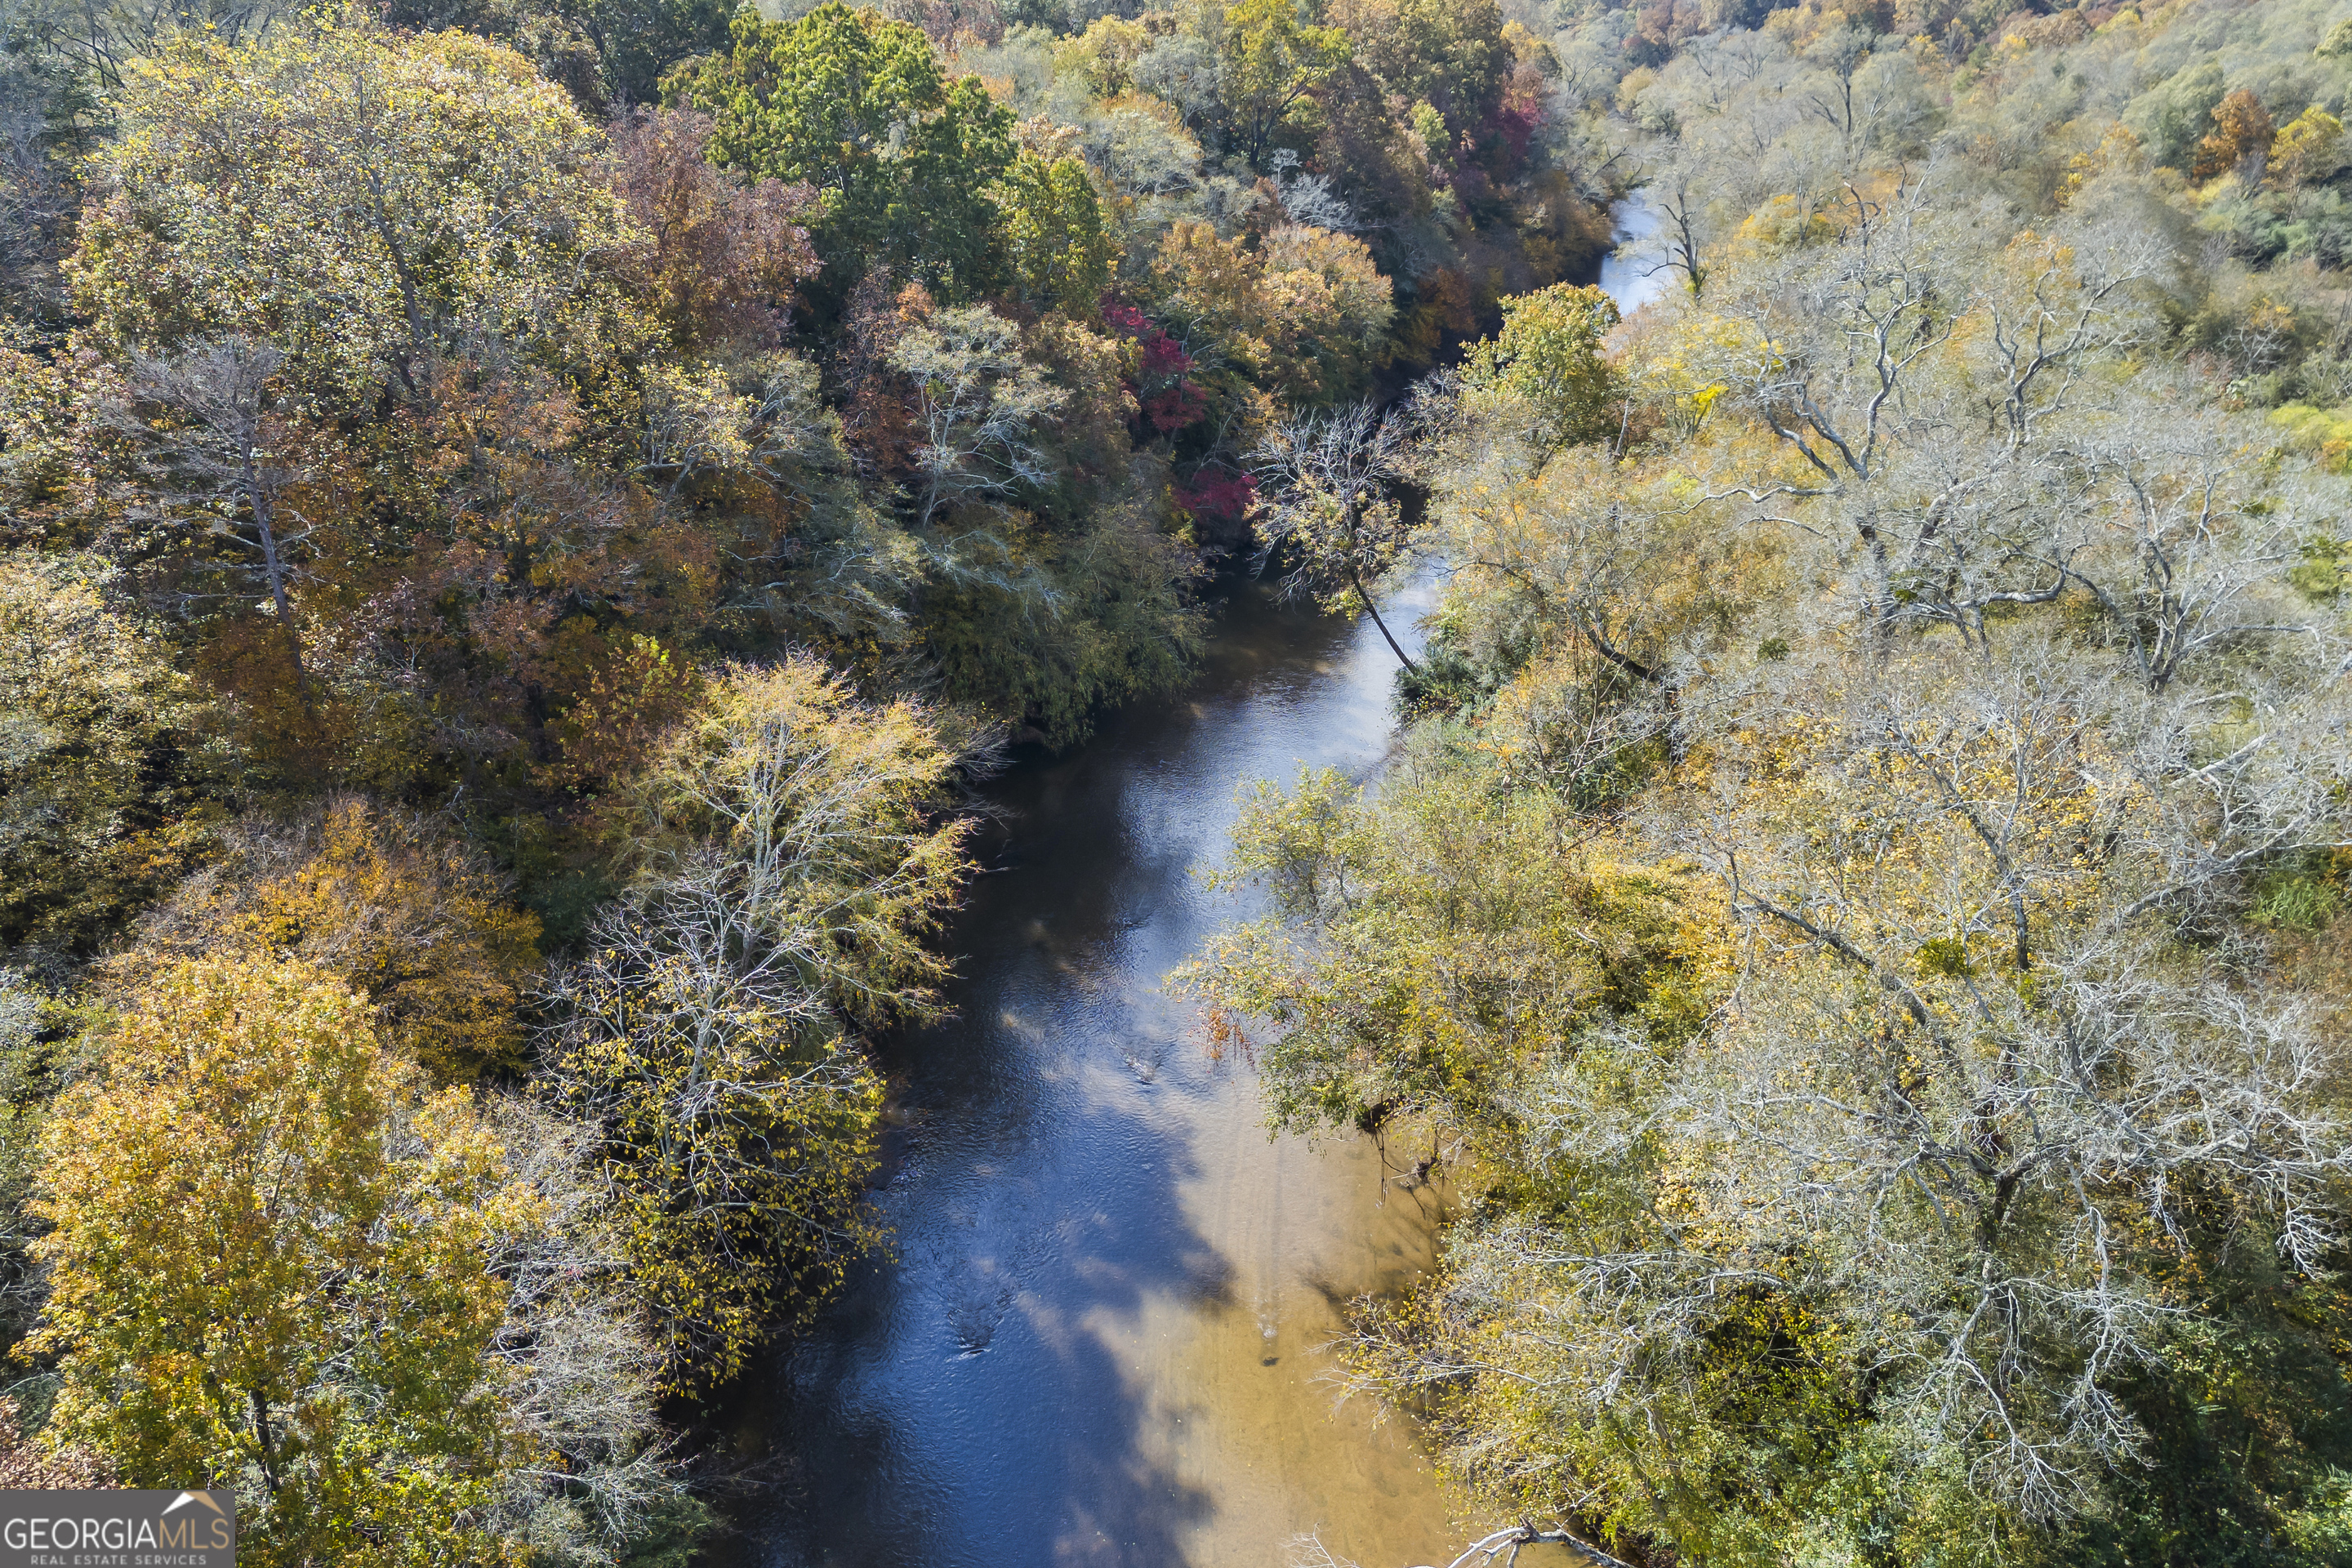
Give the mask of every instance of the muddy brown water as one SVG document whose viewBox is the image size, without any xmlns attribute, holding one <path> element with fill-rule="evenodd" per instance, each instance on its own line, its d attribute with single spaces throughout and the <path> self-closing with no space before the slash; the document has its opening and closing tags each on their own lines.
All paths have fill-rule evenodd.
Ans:
<svg viewBox="0 0 2352 1568">
<path fill-rule="evenodd" d="M 1399 1177 L 1409 1160 L 1364 1138 L 1269 1138 L 1250 1062 L 1213 1054 L 1193 1008 L 1162 991 L 1161 978 L 1221 923 L 1251 912 L 1250 897 L 1212 891 L 1196 873 L 1221 859 L 1247 780 L 1293 780 L 1303 764 L 1370 774 L 1391 745 L 1394 658 L 1373 628 L 1279 607 L 1248 584 L 1226 603 L 1202 673 L 1176 698 L 1123 714 L 1071 755 L 1021 761 L 989 788 L 1003 820 L 981 850 L 988 861 L 951 937 L 962 958 L 954 1020 L 891 1047 L 905 1121 L 877 1205 L 895 1234 L 894 1257 L 866 1269 L 819 1326 L 744 1390 L 747 1433 L 793 1457 L 795 1481 L 740 1517 L 747 1537 L 724 1556 L 764 1567 L 1121 1564 L 1163 1568 L 1284 1563 L 1305 1533 L 1370 1568 L 1447 1561 L 1459 1534 L 1412 1426 L 1362 1400 L 1339 1403 L 1325 1351 L 1348 1299 L 1403 1289 L 1432 1262 L 1436 1198 Z M 1400 632 L 1422 607 L 1407 596 L 1390 617 Z"/>
<path fill-rule="evenodd" d="M 1433 1260 L 1439 1199 L 1400 1179 L 1410 1159 L 1363 1137 L 1269 1138 L 1251 1064 L 1213 1054 L 1193 1009 L 1163 992 L 1161 979 L 1217 927 L 1254 912 L 1251 896 L 1210 890 L 1198 873 L 1223 858 L 1244 785 L 1328 765 L 1370 778 L 1392 744 L 1395 659 L 1375 627 L 1277 606 L 1260 584 L 1243 584 L 1225 603 L 1200 675 L 1178 696 L 1122 712 L 1072 754 L 1023 760 L 989 788 L 1003 819 L 980 848 L 994 868 L 978 881 L 950 938 L 962 958 L 952 1021 L 888 1047 L 902 1116 L 877 1204 L 896 1239 L 816 1327 L 740 1389 L 741 1438 L 788 1458 L 793 1479 L 734 1512 L 743 1533 L 714 1558 L 735 1568 L 1283 1568 L 1305 1536 L 1366 1568 L 1444 1563 L 1495 1521 L 1455 1519 L 1412 1426 L 1365 1399 L 1339 1402 L 1328 1350 L 1349 1300 L 1404 1290 Z M 1657 291 L 1658 279 L 1612 255 L 1600 281 L 1629 310 Z M 1410 649 L 1433 593 L 1427 581 L 1382 608 Z M 1620 209 L 1621 238 L 1638 238 L 1656 223 L 1636 200 Z M 1569 1563 L 1561 1548 L 1530 1548 L 1526 1568 Z"/>
</svg>

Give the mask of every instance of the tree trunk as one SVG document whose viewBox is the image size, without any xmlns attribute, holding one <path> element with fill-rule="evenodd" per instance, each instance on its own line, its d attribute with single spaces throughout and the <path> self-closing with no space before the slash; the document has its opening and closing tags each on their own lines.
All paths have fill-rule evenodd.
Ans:
<svg viewBox="0 0 2352 1568">
<path fill-rule="evenodd" d="M 244 479 L 247 503 L 253 514 L 262 554 L 265 573 L 294 668 L 298 689 L 306 710 L 310 707 L 310 691 L 299 636 L 286 589 L 284 565 L 278 550 L 268 494 L 253 459 L 253 441 L 259 439 L 257 431 L 247 440 Z"/>
<path fill-rule="evenodd" d="M 1419 666 L 1402 648 L 1387 626 L 1371 597 L 1365 589 L 1357 572 L 1351 566 L 1349 572 L 1350 583 L 1378 628 L 1405 668 L 1419 674 Z"/>
</svg>

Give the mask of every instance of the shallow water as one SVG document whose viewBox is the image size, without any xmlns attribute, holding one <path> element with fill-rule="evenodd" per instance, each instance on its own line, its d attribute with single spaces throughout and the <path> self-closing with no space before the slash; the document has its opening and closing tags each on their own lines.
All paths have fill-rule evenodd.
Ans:
<svg viewBox="0 0 2352 1568">
<path fill-rule="evenodd" d="M 1213 1056 L 1192 1008 L 1161 994 L 1160 978 L 1249 899 L 1210 891 L 1195 873 L 1223 855 L 1241 783 L 1329 764 L 1368 774 L 1389 745 L 1394 658 L 1373 629 L 1277 608 L 1254 585 L 1228 604 L 1202 676 L 1174 701 L 1122 716 L 1071 756 L 1023 762 L 990 788 L 1005 819 L 982 853 L 998 868 L 979 881 L 951 940 L 964 957 L 956 1019 L 894 1048 L 908 1121 L 878 1204 L 896 1234 L 896 1260 L 874 1268 L 754 1393 L 752 1424 L 797 1457 L 802 1480 L 752 1525 L 748 1561 L 778 1564 L 1276 1564 L 1305 1531 L 1371 1568 L 1447 1559 L 1455 1532 L 1412 1428 L 1360 1400 L 1338 1406 L 1323 1352 L 1347 1299 L 1402 1289 L 1430 1262 L 1436 1199 L 1403 1182 L 1370 1139 L 1268 1139 L 1248 1061 Z M 1422 606 L 1405 598 L 1390 616 L 1401 634 Z"/>
</svg>

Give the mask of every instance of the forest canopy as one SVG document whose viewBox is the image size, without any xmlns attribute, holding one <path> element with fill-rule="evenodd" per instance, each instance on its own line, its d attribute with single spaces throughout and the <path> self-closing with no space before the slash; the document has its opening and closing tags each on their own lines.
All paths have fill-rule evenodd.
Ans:
<svg viewBox="0 0 2352 1568">
<path fill-rule="evenodd" d="M 373 7 L 0 2 L 0 1332 L 26 1373 L 6 1407 L 47 1475 L 236 1488 L 257 1563 L 684 1563 L 715 1526 L 701 1413 L 887 1244 L 867 1204 L 889 1092 L 877 1042 L 943 1011 L 980 783 L 1018 745 L 1059 751 L 1187 678 L 1230 570 L 1377 625 L 1399 656 L 1400 747 L 1380 775 L 1257 785 L 1224 874 L 1268 900 L 1181 972 L 1219 1039 L 1250 1044 L 1277 1128 L 1412 1142 L 1457 1197 L 1439 1271 L 1411 1298 L 1357 1304 L 1343 1354 L 1354 1384 L 1423 1420 L 1468 1512 L 1642 1565 L 2352 1562 L 2352 1387 L 2345 1369 L 2352 679 L 2352 20 L 2313 0 L 2076 5 L 1566 0 L 917 0 L 731 8 L 706 0 L 400 0 Z M 1391 588 L 1409 572 L 1444 574 L 1425 640 L 1395 621 Z M 208 1267 L 144 1288 L 184 1222 L 212 1237 Z M 178 1157 L 114 1134 L 168 1127 Z"/>
<path fill-rule="evenodd" d="M 1629 313 L 1563 286 L 1503 299 L 1498 325 L 1386 421 L 1315 438 L 1267 518 L 1372 587 L 1433 557 L 1447 574 L 1426 647 L 1402 674 L 1404 743 L 1374 780 L 1320 773 L 1256 786 L 1223 875 L 1263 889 L 1268 913 L 1219 935 L 1177 976 L 1261 1062 L 1276 1127 L 1402 1142 L 1457 1194 L 1440 1274 L 1405 1300 L 1360 1302 L 1345 1350 L 1353 1386 L 1423 1414 L 1498 1553 L 1543 1539 L 1640 1563 L 2319 1563 L 2352 1561 L 2343 1277 L 2351 1149 L 2344 899 L 2352 867 L 2352 620 L 2347 620 L 2346 288 L 2338 226 L 2348 26 L 2316 6 L 2188 5 L 1999 14 L 1971 7 L 1585 10 L 1556 42 L 1566 77 L 1603 100 L 1651 233 L 1623 256 L 1647 302 Z"/>
</svg>

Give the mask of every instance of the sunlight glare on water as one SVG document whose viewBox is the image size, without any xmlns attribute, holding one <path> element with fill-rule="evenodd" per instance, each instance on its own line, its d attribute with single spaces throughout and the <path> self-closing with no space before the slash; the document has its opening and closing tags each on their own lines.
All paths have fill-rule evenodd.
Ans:
<svg viewBox="0 0 2352 1568">
<path fill-rule="evenodd" d="M 1622 313 L 1628 314 L 1662 295 L 1673 277 L 1664 264 L 1664 257 L 1648 243 L 1657 233 L 1662 219 L 1639 189 L 1617 204 L 1613 211 L 1616 247 L 1601 260 L 1599 285 L 1615 300 Z"/>
</svg>

